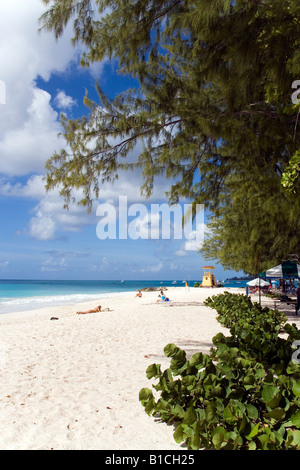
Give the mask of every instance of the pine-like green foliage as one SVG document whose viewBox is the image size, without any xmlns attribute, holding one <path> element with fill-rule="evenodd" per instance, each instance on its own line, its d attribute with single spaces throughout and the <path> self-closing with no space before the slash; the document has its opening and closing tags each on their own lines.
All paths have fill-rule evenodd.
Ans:
<svg viewBox="0 0 300 470">
<path fill-rule="evenodd" d="M 246 213 L 254 200 L 260 200 L 255 191 L 260 190 L 272 205 L 282 208 L 280 201 L 286 197 L 281 183 L 281 176 L 290 159 L 300 147 L 300 139 L 297 127 L 297 109 L 291 105 L 292 82 L 300 76 L 299 46 L 300 30 L 300 6 L 298 0 L 172 0 L 93 0 L 43 0 L 49 10 L 41 17 L 42 27 L 60 36 L 69 20 L 74 22 L 74 42 L 84 43 L 87 50 L 81 58 L 84 66 L 108 57 L 119 60 L 120 73 L 128 74 L 138 80 L 140 88 L 126 91 L 113 100 L 105 96 L 97 84 L 99 103 L 92 102 L 85 96 L 85 102 L 91 110 L 89 116 L 75 121 L 62 118 L 66 148 L 50 158 L 47 164 L 47 189 L 62 185 L 62 194 L 69 202 L 74 188 L 83 188 L 85 195 L 81 203 L 90 207 L 93 198 L 98 197 L 101 182 L 114 180 L 120 169 L 140 167 L 144 176 L 143 194 L 150 196 L 155 176 L 162 174 L 177 181 L 170 186 L 169 199 L 174 203 L 184 196 L 193 202 L 204 204 L 215 213 L 219 225 L 223 223 L 222 208 L 229 203 L 234 211 L 241 206 L 233 199 L 237 189 Z M 267 220 L 263 217 L 253 217 L 252 239 L 256 243 L 262 236 L 255 236 L 256 231 L 266 234 Z M 129 164 L 128 159 L 134 147 L 141 141 L 144 145 L 137 162 Z M 239 224 L 240 208 L 232 217 L 232 225 Z M 239 181 L 248 181 L 243 191 Z M 251 198 L 246 191 L 249 185 L 252 189 Z M 298 252 L 297 242 L 292 251 Z"/>
<path fill-rule="evenodd" d="M 242 178 L 240 174 L 238 180 L 232 177 L 232 188 L 236 187 L 233 197 L 219 209 L 218 214 L 213 217 L 208 225 L 209 233 L 201 250 L 203 255 L 211 260 L 216 259 L 227 269 L 242 270 L 246 273 L 254 275 L 275 265 L 299 248 L 299 236 L 300 226 L 298 201 L 281 191 L 279 178 L 275 181 L 266 175 L 258 175 L 256 180 L 251 179 L 252 175 Z"/>
</svg>

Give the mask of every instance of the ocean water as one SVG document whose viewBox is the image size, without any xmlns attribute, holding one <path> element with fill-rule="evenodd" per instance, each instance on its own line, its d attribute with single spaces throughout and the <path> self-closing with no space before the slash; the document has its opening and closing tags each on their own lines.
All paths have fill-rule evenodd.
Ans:
<svg viewBox="0 0 300 470">
<path fill-rule="evenodd" d="M 7 313 L 38 309 L 43 307 L 54 306 L 59 306 L 95 300 L 99 299 L 99 297 L 110 297 L 118 295 L 131 294 L 139 289 L 147 287 L 166 287 L 174 285 L 186 285 L 181 281 L 176 281 L 178 284 L 173 284 L 174 281 L 105 281 L 58 281 L 36 280 L 0 280 L 0 314 Z"/>
<path fill-rule="evenodd" d="M 150 287 L 160 287 L 185 286 L 185 280 L 173 280 L 165 281 L 157 280 L 141 281 L 137 280 L 123 281 L 119 280 L 105 281 L 64 281 L 30 280 L 0 280 L 0 314 L 32 310 L 52 306 L 60 306 L 88 301 L 96 300 L 100 297 L 110 297 L 118 295 L 130 295 L 139 289 Z M 226 281 L 223 287 L 244 287 L 246 281 Z M 187 281 L 189 286 L 193 286 L 196 281 Z"/>
</svg>

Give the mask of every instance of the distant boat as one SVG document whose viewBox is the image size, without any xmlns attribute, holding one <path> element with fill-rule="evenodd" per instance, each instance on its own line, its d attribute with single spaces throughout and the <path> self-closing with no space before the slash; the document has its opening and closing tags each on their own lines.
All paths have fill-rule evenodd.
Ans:
<svg viewBox="0 0 300 470">
<path fill-rule="evenodd" d="M 177 284 L 177 281 L 173 281 L 172 284 Z"/>
<path fill-rule="evenodd" d="M 124 283 L 126 281 L 122 280 L 121 279 L 121 283 Z"/>
</svg>

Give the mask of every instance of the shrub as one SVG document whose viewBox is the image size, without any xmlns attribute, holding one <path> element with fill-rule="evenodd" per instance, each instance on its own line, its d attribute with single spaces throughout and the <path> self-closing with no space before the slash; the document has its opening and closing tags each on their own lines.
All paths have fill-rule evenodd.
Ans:
<svg viewBox="0 0 300 470">
<path fill-rule="evenodd" d="M 278 336 L 283 329 L 287 319 L 285 315 L 277 310 L 273 310 L 267 307 L 263 307 L 257 303 L 252 303 L 247 296 L 234 294 L 226 292 L 223 294 L 209 298 L 205 301 L 205 305 L 215 309 L 218 313 L 217 320 L 224 326 L 229 328 L 232 336 L 227 339 L 227 344 L 235 346 L 242 350 L 247 351 L 256 359 L 266 364 L 273 364 L 282 360 L 283 354 L 288 362 L 292 354 L 291 347 L 293 340 L 288 343 Z"/>
<path fill-rule="evenodd" d="M 300 449 L 300 362 L 291 360 L 294 339 L 300 339 L 300 332 L 295 325 L 284 325 L 284 316 L 276 311 L 269 311 L 254 304 L 243 296 L 222 295 L 207 300 L 207 304 L 217 309 L 220 321 L 230 327 L 231 337 L 225 337 L 221 332 L 213 338 L 213 347 L 209 355 L 199 352 L 187 361 L 185 352 L 173 344 L 167 345 L 164 350 L 166 356 L 171 358 L 170 367 L 162 373 L 160 365 L 156 364 L 149 366 L 146 372 L 148 379 L 157 379 L 157 383 L 153 385 L 157 398 L 149 388 L 141 389 L 139 398 L 147 413 L 153 416 L 158 415 L 162 420 L 175 425 L 174 439 L 178 444 L 184 442 L 189 449 Z M 278 334 L 281 329 L 288 335 L 287 339 L 280 338 Z"/>
</svg>

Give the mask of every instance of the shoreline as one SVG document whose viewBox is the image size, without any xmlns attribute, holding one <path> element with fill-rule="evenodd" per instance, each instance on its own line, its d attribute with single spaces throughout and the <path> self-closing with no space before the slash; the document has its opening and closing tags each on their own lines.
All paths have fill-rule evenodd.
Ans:
<svg viewBox="0 0 300 470">
<path fill-rule="evenodd" d="M 76 294 L 68 296 L 68 295 L 60 297 L 66 297 L 65 301 L 55 300 L 51 301 L 51 296 L 45 300 L 46 296 L 38 296 L 19 299 L 28 303 L 28 307 L 24 306 L 18 310 L 17 307 L 12 311 L 0 312 L 0 322 L 5 319 L 37 317 L 44 314 L 46 316 L 52 312 L 54 316 L 60 312 L 63 314 L 70 314 L 75 311 L 81 310 L 90 309 L 102 303 L 103 309 L 111 302 L 115 303 L 115 300 L 119 300 L 131 298 L 135 298 L 137 290 L 132 291 L 115 292 L 86 295 L 86 299 L 74 301 Z M 199 289 L 198 294 L 202 291 L 201 298 L 205 298 L 226 291 L 231 291 L 244 294 L 245 290 L 243 287 L 239 288 L 233 287 L 203 288 L 195 288 L 191 286 L 186 291 L 184 286 L 171 286 L 163 289 L 167 296 L 172 296 L 173 290 L 187 294 L 192 291 L 196 291 Z M 143 296 L 150 294 L 157 297 L 161 289 L 159 288 L 152 291 L 145 288 L 140 288 Z M 31 302 L 35 303 L 35 301 L 41 303 L 35 307 L 31 306 Z M 55 296 L 56 299 L 60 296 Z"/>
<path fill-rule="evenodd" d="M 2 315 L 19 314 L 26 312 L 34 312 L 50 308 L 61 308 L 70 306 L 85 305 L 92 302 L 98 302 L 100 298 L 104 300 L 116 297 L 129 296 L 133 294 L 133 291 L 126 291 L 122 292 L 110 292 L 99 294 L 88 294 L 84 295 L 80 294 L 53 295 L 53 299 L 49 296 L 39 296 L 19 298 L 2 303 L 0 310 L 0 319 Z M 9 311 L 5 311 L 1 312 L 1 307 L 5 305 Z M 23 308 L 19 308 L 20 302 L 23 302 Z"/>
<path fill-rule="evenodd" d="M 121 296 L 94 301 L 60 307 L 49 307 L 38 310 L 0 315 L 0 450 L 7 450 L 181 450 L 173 438 L 174 427 L 159 422 L 146 414 L 138 398 L 140 389 L 146 387 L 151 388 L 151 383 L 146 376 L 146 369 L 150 364 L 159 363 L 163 370 L 169 367 L 170 360 L 164 356 L 163 349 L 169 343 L 174 343 L 186 351 L 188 358 L 197 352 L 209 353 L 213 336 L 220 332 L 228 335 L 228 331 L 217 322 L 215 311 L 203 305 L 205 298 L 226 291 L 244 293 L 244 289 L 228 288 L 198 288 L 168 287 L 167 295 L 173 302 L 157 302 L 158 292 L 143 292 L 142 298 L 131 296 Z M 111 311 L 78 315 L 77 311 L 93 308 L 100 304 Z M 58 320 L 50 321 L 55 316 Z"/>
<path fill-rule="evenodd" d="M 0 311 L 0 315 L 10 313 L 22 311 L 37 310 L 45 307 L 60 306 L 96 301 L 101 298 L 129 295 L 139 289 L 143 291 L 150 289 L 169 289 L 175 287 L 186 287 L 182 282 L 175 285 L 170 281 L 127 281 L 123 283 L 118 283 L 114 281 L 99 281 L 99 283 L 92 281 L 8 281 L 8 291 L 6 291 L 7 286 L 0 281 Z M 15 291 L 15 282 L 17 286 L 24 284 L 24 287 L 19 292 L 18 287 Z M 190 281 L 188 286 L 191 290 L 195 281 Z M 243 286 L 231 286 L 240 288 Z"/>
</svg>

